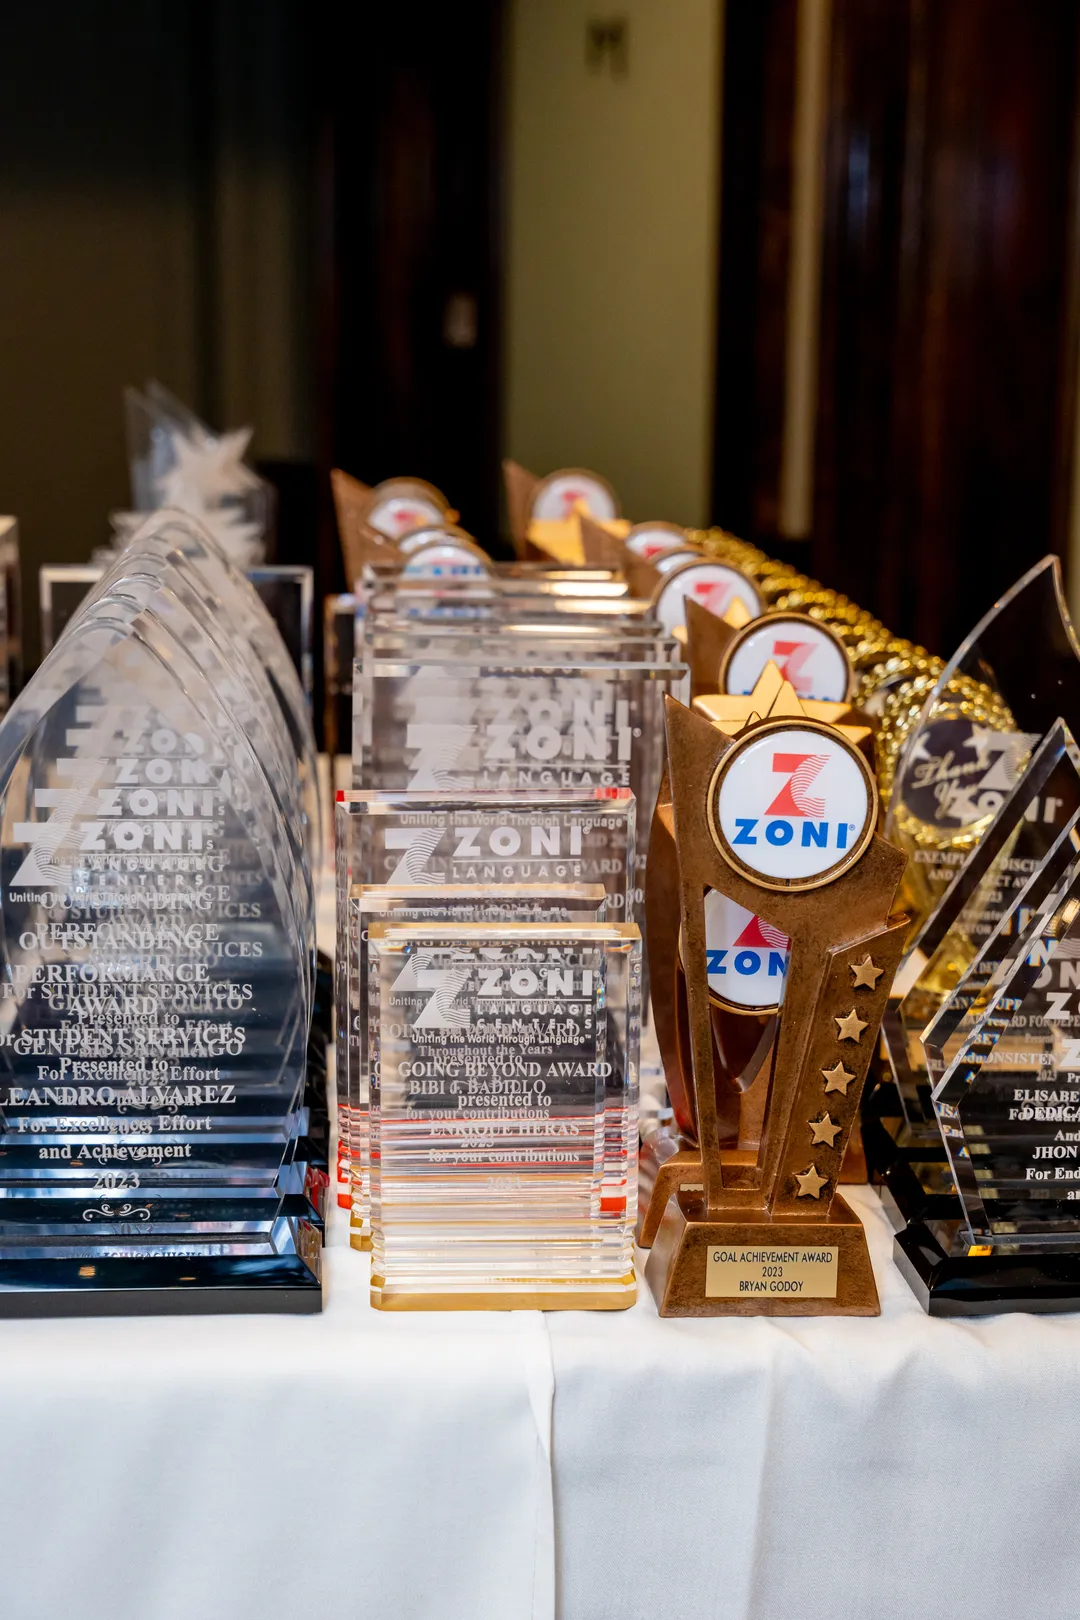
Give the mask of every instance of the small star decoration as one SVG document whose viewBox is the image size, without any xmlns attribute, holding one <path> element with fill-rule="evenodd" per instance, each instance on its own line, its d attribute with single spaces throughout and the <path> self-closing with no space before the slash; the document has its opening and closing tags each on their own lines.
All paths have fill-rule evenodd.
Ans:
<svg viewBox="0 0 1080 1620">
<path fill-rule="evenodd" d="M 831 1148 L 835 1146 L 835 1139 L 841 1128 L 839 1124 L 832 1121 L 827 1112 L 821 1119 L 809 1122 L 811 1133 L 811 1145 L 823 1144 Z"/>
<path fill-rule="evenodd" d="M 835 1016 L 834 1020 L 838 1027 L 838 1039 L 859 1042 L 863 1031 L 868 1026 L 867 1022 L 859 1019 L 856 1011 L 853 1007 L 851 1012 L 843 1017 Z"/>
<path fill-rule="evenodd" d="M 853 977 L 853 988 L 866 987 L 874 990 L 878 981 L 884 970 L 875 965 L 871 957 L 867 955 L 862 962 L 849 964 Z"/>
<path fill-rule="evenodd" d="M 825 1089 L 826 1093 L 836 1091 L 846 1096 L 847 1088 L 855 1078 L 854 1074 L 846 1070 L 842 1062 L 838 1061 L 832 1069 L 820 1071 L 826 1082 Z"/>
<path fill-rule="evenodd" d="M 828 1178 L 820 1175 L 813 1163 L 806 1172 L 795 1175 L 795 1179 L 798 1184 L 798 1197 L 809 1197 L 819 1199 L 822 1188 L 827 1185 Z"/>
</svg>

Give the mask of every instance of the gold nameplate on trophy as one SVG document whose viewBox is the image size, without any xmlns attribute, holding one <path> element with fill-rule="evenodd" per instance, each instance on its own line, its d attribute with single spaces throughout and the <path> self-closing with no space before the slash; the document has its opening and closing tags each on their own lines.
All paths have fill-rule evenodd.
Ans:
<svg viewBox="0 0 1080 1620">
<path fill-rule="evenodd" d="M 772 1298 L 836 1299 L 839 1249 L 834 1246 L 805 1248 L 785 1247 L 761 1247 L 720 1245 L 709 1250 L 706 1259 L 706 1298 Z"/>
</svg>

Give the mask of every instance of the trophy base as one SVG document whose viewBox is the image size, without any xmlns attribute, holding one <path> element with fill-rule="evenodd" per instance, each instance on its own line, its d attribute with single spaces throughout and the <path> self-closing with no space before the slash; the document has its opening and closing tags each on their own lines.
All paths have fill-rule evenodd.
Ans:
<svg viewBox="0 0 1080 1620">
<path fill-rule="evenodd" d="M 150 1259 L 50 1259 L 0 1260 L 0 1319 L 23 1318 L 237 1314 L 310 1314 L 322 1311 L 322 1281 L 300 1255 L 294 1254 L 253 1258 L 234 1256 L 194 1257 L 158 1257 Z"/>
<path fill-rule="evenodd" d="M 835 1194 L 827 1217 L 816 1219 L 793 1217 L 768 1219 L 753 1211 L 735 1210 L 723 1218 L 689 1217 L 674 1198 L 669 1201 L 645 1267 L 645 1278 L 662 1317 L 706 1317 L 724 1315 L 878 1315 L 881 1311 L 863 1226 L 841 1195 Z M 738 1251 L 790 1251 L 793 1259 L 766 1266 L 740 1255 Z M 814 1265 L 814 1251 L 832 1251 L 830 1268 Z M 713 1270 L 713 1261 L 725 1262 Z"/>
<path fill-rule="evenodd" d="M 921 1160 L 898 1157 L 877 1186 L 882 1207 L 896 1233 L 914 1223 L 956 1219 L 957 1196 L 953 1174 L 947 1158 Z"/>
<path fill-rule="evenodd" d="M 637 1301 L 636 1275 L 632 1272 L 606 1283 L 591 1279 L 576 1283 L 542 1279 L 522 1282 L 518 1287 L 479 1289 L 474 1292 L 463 1290 L 427 1291 L 386 1282 L 380 1275 L 372 1275 L 370 1301 L 373 1308 L 388 1311 L 621 1310 L 629 1308 Z"/>
<path fill-rule="evenodd" d="M 896 1235 L 893 1260 L 926 1313 L 933 1316 L 978 1316 L 1017 1312 L 1043 1314 L 1080 1310 L 1080 1249 L 1064 1250 L 1049 1248 L 1032 1252 L 971 1252 L 966 1224 L 960 1220 L 916 1222 Z"/>
<path fill-rule="evenodd" d="M 861 1128 L 870 1182 L 880 1186 L 891 1169 L 900 1160 L 912 1158 L 921 1161 L 943 1161 L 947 1158 L 936 1119 L 908 1122 L 897 1087 L 891 1079 L 882 1078 L 864 1100 L 861 1116 Z"/>
</svg>

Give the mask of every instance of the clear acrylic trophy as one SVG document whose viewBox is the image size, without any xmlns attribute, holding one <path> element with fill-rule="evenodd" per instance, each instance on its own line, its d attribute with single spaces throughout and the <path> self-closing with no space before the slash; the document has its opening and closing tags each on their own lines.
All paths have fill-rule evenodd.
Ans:
<svg viewBox="0 0 1080 1620">
<path fill-rule="evenodd" d="M 927 1060 L 936 1077 L 932 1096 L 959 1196 L 951 1218 L 931 1216 L 907 1226 L 896 1238 L 894 1258 L 925 1309 L 934 1315 L 974 1315 L 1007 1311 L 1074 1311 L 1080 1304 L 1080 1087 L 1080 1014 L 1077 1007 L 1080 954 L 1080 816 L 1073 816 L 927 1032 Z"/>
<path fill-rule="evenodd" d="M 1080 653 L 1064 602 L 1059 560 L 1050 556 L 1031 569 L 990 609 L 943 670 L 914 675 L 886 689 L 878 719 L 877 768 L 888 805 L 885 835 L 908 855 L 901 898 L 914 922 L 893 999 L 909 992 L 936 948 L 934 913 L 950 892 L 948 927 L 956 920 L 951 908 L 975 897 L 962 871 L 1016 786 L 1032 755 L 1059 719 L 1076 713 L 1080 697 Z M 898 1223 L 920 1213 L 923 1191 L 948 1196 L 950 1184 L 942 1141 L 925 1086 L 910 1076 L 913 1028 L 900 1036 L 894 1007 L 885 1021 L 890 1056 L 900 1067 L 868 1097 L 864 1115 L 864 1139 L 875 1179 L 889 1184 L 888 1206 Z M 1024 823 L 1018 836 L 1038 853 L 1044 833 L 1061 825 L 1027 822 L 1027 803 L 1013 799 L 1010 818 Z M 979 903 L 989 907 L 986 926 L 992 925 L 993 909 L 1007 903 L 992 882 Z M 912 1176 L 898 1162 L 906 1159 L 921 1167 Z M 973 866 L 981 883 L 987 871 Z"/>
<path fill-rule="evenodd" d="M 642 897 L 635 887 L 636 803 L 626 789 L 553 795 L 540 799 L 528 794 L 339 793 L 335 804 L 336 912 L 335 1002 L 337 1007 L 338 1201 L 354 1208 L 353 1233 L 361 1247 L 369 1232 L 367 1180 L 362 1167 L 366 1148 L 366 1106 L 360 1098 L 367 1079 L 356 1080 L 356 1046 L 350 1047 L 350 1035 L 356 1032 L 361 996 L 349 906 L 358 891 L 386 896 L 416 889 L 506 894 L 515 889 L 519 905 L 535 907 L 537 894 L 567 893 L 566 886 L 603 886 L 606 920 L 620 921 L 635 913 Z M 350 1154 L 358 1182 L 358 1197 L 353 1197 Z"/>
<path fill-rule="evenodd" d="M 505 885 L 435 885 L 355 885 L 349 899 L 348 1021 L 346 1035 L 347 1074 L 338 1078 L 338 1203 L 350 1209 L 350 1244 L 357 1249 L 370 1249 L 370 1061 L 368 940 L 373 923 L 462 922 L 477 923 L 604 922 L 607 892 L 601 884 Z M 611 1110 L 606 1117 L 607 1198 L 626 1200 L 627 1154 L 625 1101 L 620 1090 L 611 1099 Z"/>
<path fill-rule="evenodd" d="M 315 984 L 310 840 L 299 761 L 314 745 L 295 747 L 289 720 L 311 732 L 291 663 L 250 588 L 197 532 L 154 524 L 102 579 L 0 727 L 0 816 L 4 984 L 0 1056 L 4 1158 L 0 1173 L 0 1311 L 8 1314 L 319 1309 L 320 1212 L 328 1177 L 310 1136 L 311 1100 L 305 1089 Z"/>
<path fill-rule="evenodd" d="M 604 1208 L 605 1101 L 612 1084 L 621 1087 L 635 1142 L 640 1009 L 640 936 L 632 924 L 373 924 L 370 933 L 372 1039 L 372 1303 L 382 1309 L 626 1308 L 636 1297 L 632 1247 L 636 1178 L 630 1165 L 627 1206 L 619 1212 Z"/>
<path fill-rule="evenodd" d="M 955 1006 L 956 991 L 991 936 L 1001 938 L 999 927 L 1035 873 L 1045 878 L 1049 857 L 1061 833 L 1080 809 L 1080 757 L 1068 728 L 1059 720 L 1049 731 L 973 851 L 954 872 L 954 877 L 913 943 L 882 1026 L 902 1117 L 891 1126 L 892 1153 L 882 1175 L 881 1193 L 888 1212 L 898 1227 L 933 1213 L 951 1215 L 955 1196 L 951 1173 L 941 1153 L 941 1141 L 931 1101 L 932 1076 L 924 1048 L 924 1031 L 946 1003 Z"/>
</svg>

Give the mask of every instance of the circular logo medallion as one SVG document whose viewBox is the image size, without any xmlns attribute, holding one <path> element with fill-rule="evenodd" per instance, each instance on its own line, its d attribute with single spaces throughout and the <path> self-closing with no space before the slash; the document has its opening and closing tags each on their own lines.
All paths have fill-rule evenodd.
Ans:
<svg viewBox="0 0 1080 1620">
<path fill-rule="evenodd" d="M 407 559 L 402 570 L 403 577 L 436 577 L 443 576 L 466 577 L 485 576 L 488 571 L 483 559 L 473 550 L 448 540 L 426 545 L 418 549 Z"/>
<path fill-rule="evenodd" d="M 836 879 L 858 859 L 872 837 L 877 811 L 877 791 L 870 769 L 857 750 L 824 724 L 795 720 L 775 720 L 736 743 L 720 761 L 709 786 L 709 828 L 719 852 L 739 872 L 770 889 L 813 888 Z"/>
<path fill-rule="evenodd" d="M 709 889 L 704 900 L 707 980 L 711 999 L 721 1005 L 745 1012 L 769 1013 L 777 1011 L 783 999 L 790 952 L 790 939 L 779 930 L 723 894 Z"/>
<path fill-rule="evenodd" d="M 389 497 L 373 503 L 367 515 L 367 523 L 381 533 L 394 540 L 422 525 L 438 524 L 443 514 L 435 502 L 419 495 L 402 495 Z"/>
<path fill-rule="evenodd" d="M 542 521 L 565 520 L 573 515 L 578 502 L 582 502 L 591 517 L 600 522 L 611 521 L 619 517 L 618 502 L 611 487 L 597 475 L 587 471 L 570 469 L 551 474 L 541 482 L 533 498 L 531 519 Z"/>
<path fill-rule="evenodd" d="M 897 795 L 904 808 L 919 821 L 953 833 L 973 828 L 990 820 L 1016 784 L 1027 761 L 1034 738 L 1023 733 L 998 730 L 962 715 L 945 713 L 914 733 L 898 774 Z"/>
<path fill-rule="evenodd" d="M 450 531 L 447 525 L 443 523 L 424 522 L 418 527 L 404 533 L 398 540 L 398 550 L 402 556 L 408 556 L 425 546 L 445 540 Z"/>
<path fill-rule="evenodd" d="M 805 616 L 794 614 L 777 614 L 745 627 L 730 645 L 720 670 L 720 690 L 731 695 L 751 694 L 767 662 L 772 661 L 800 698 L 832 702 L 845 702 L 850 694 L 852 671 L 842 644 L 834 634 Z"/>
<path fill-rule="evenodd" d="M 689 551 L 686 532 L 674 525 L 663 522 L 652 522 L 635 525 L 624 540 L 625 548 L 633 555 L 645 561 L 652 561 L 661 556 L 674 551 Z"/>
<path fill-rule="evenodd" d="M 660 622 L 669 633 L 685 625 L 684 599 L 691 597 L 720 618 L 737 599 L 754 619 L 761 615 L 762 605 L 754 586 L 737 570 L 721 563 L 705 560 L 688 560 L 673 568 L 669 576 L 663 580 L 654 596 L 655 611 Z"/>
</svg>

